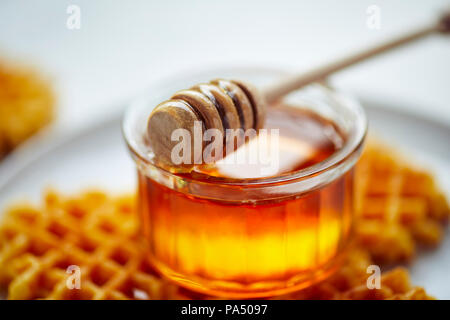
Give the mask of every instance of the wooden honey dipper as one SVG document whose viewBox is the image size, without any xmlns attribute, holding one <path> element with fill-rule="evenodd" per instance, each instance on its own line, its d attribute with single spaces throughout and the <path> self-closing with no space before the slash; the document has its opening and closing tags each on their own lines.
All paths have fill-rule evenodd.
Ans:
<svg viewBox="0 0 450 320">
<path fill-rule="evenodd" d="M 195 161 L 193 149 L 190 164 L 174 164 L 171 159 L 171 153 L 174 147 L 180 141 L 172 141 L 171 137 L 173 130 L 181 128 L 186 129 L 194 138 L 194 121 L 201 121 L 203 131 L 210 129 L 217 129 L 226 137 L 225 133 L 226 129 L 258 129 L 264 126 L 267 105 L 276 101 L 288 93 L 312 83 L 323 80 L 331 74 L 369 58 L 434 33 L 450 33 L 450 12 L 447 12 L 435 23 L 404 35 L 377 46 L 361 51 L 308 72 L 290 77 L 264 90 L 264 95 L 250 84 L 241 81 L 218 79 L 205 84 L 199 84 L 189 89 L 177 92 L 168 100 L 156 106 L 150 115 L 148 122 L 148 140 L 159 163 L 170 167 L 184 170 L 192 167 Z"/>
</svg>

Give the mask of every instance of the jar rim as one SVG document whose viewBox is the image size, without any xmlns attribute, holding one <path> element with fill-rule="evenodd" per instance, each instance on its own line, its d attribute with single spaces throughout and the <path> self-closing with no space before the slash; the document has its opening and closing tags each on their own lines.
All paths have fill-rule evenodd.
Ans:
<svg viewBox="0 0 450 320">
<path fill-rule="evenodd" d="M 351 133 L 347 136 L 342 147 L 325 159 L 311 166 L 298 170 L 274 176 L 251 178 L 234 178 L 210 176 L 206 179 L 202 179 L 184 175 L 170 171 L 160 166 L 155 163 L 132 143 L 132 134 L 128 127 L 135 114 L 137 106 L 132 104 L 127 110 L 125 114 L 122 126 L 123 135 L 128 148 L 132 154 L 135 161 L 143 162 L 140 165 L 148 166 L 159 171 L 165 176 L 179 179 L 180 178 L 188 182 L 195 183 L 221 185 L 235 187 L 269 186 L 288 183 L 294 181 L 306 180 L 342 166 L 346 161 L 357 160 L 351 156 L 357 154 L 362 148 L 367 132 L 368 123 L 365 113 L 361 105 L 354 99 L 335 90 L 318 83 L 315 83 L 304 88 L 312 87 L 316 87 L 331 98 L 349 111 L 354 114 L 356 121 L 352 124 L 354 127 Z M 272 69 L 266 69 L 267 72 L 285 74 L 285 72 Z"/>
</svg>

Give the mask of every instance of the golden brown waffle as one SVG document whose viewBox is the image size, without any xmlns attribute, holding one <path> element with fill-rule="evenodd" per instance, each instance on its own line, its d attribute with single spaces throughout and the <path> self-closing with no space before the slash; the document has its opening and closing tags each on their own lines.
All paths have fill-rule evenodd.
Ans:
<svg viewBox="0 0 450 320">
<path fill-rule="evenodd" d="M 53 94 L 48 84 L 37 75 L 31 71 L 20 67 L 8 65 L 0 62 L 0 159 L 15 147 L 52 120 L 54 108 L 54 99 Z"/>
<path fill-rule="evenodd" d="M 408 300 L 427 300 L 435 298 L 428 295 L 423 288 L 412 286 L 409 279 L 409 275 L 406 269 L 399 267 L 387 272 L 383 273 L 381 277 L 381 285 L 379 289 L 368 289 L 367 280 L 370 274 L 367 272 L 368 268 L 372 263 L 370 255 L 366 250 L 356 247 L 352 247 L 349 251 L 346 260 L 341 268 L 330 278 L 325 281 L 304 290 L 282 297 L 288 299 L 341 300 L 385 300 L 389 299 Z"/>
<path fill-rule="evenodd" d="M 122 299 L 138 297 L 163 299 L 169 297 L 170 286 L 156 277 L 145 262 L 136 237 L 136 221 L 132 198 L 120 198 L 112 199 L 99 192 L 88 192 L 76 198 L 66 199 L 56 193 L 50 192 L 46 194 L 44 207 L 39 210 L 27 205 L 22 205 L 11 209 L 7 214 L 0 231 L 1 252 L 0 257 L 0 281 L 4 284 L 9 284 L 8 299 Z M 81 269 L 82 281 L 80 290 L 68 290 L 66 284 L 68 277 L 66 270 L 69 265 L 78 265 Z"/>
<path fill-rule="evenodd" d="M 355 229 L 359 245 L 369 251 L 375 261 L 385 263 L 392 263 L 410 260 L 414 255 L 418 244 L 434 246 L 440 243 L 443 233 L 443 223 L 448 219 L 449 209 L 445 197 L 438 188 L 432 176 L 421 168 L 414 167 L 407 160 L 392 149 L 378 143 L 371 142 L 363 154 L 357 166 L 356 175 L 356 218 Z"/>
<path fill-rule="evenodd" d="M 67 198 L 54 192 L 48 192 L 41 208 L 22 204 L 12 208 L 7 212 L 0 227 L 0 284 L 7 288 L 9 299 L 148 299 L 182 299 L 194 296 L 156 276 L 145 260 L 145 252 L 140 245 L 137 234 L 137 222 L 133 197 L 110 197 L 100 192 L 88 192 L 73 198 Z M 413 287 L 410 283 L 407 270 L 399 268 L 383 274 L 381 289 L 371 290 L 367 288 L 367 268 L 372 262 L 371 254 L 378 258 L 391 261 L 404 257 L 403 244 L 404 238 L 396 236 L 388 237 L 381 232 L 368 234 L 366 225 L 376 221 L 378 229 L 391 224 L 413 239 L 421 239 L 412 223 L 405 224 L 390 219 L 374 218 L 362 209 L 357 222 L 357 243 L 350 249 L 345 262 L 338 272 L 329 279 L 303 291 L 283 297 L 289 299 L 426 299 L 430 298 L 422 288 Z M 383 168 L 378 159 L 385 159 L 374 149 L 369 149 L 363 158 L 357 179 L 364 179 L 363 172 L 372 172 L 370 166 Z M 433 210 L 439 207 L 436 197 L 426 196 L 428 210 L 421 217 L 430 223 L 440 221 L 444 214 Z M 70 265 L 78 265 L 81 269 L 81 289 L 67 289 L 68 276 L 65 269 Z M 395 254 L 377 251 L 376 240 L 389 241 L 384 251 L 394 250 Z M 358 200 L 367 207 L 367 201 L 372 200 L 372 193 L 366 191 L 358 193 L 365 198 Z M 416 192 L 414 198 L 421 199 Z M 407 244 L 414 245 L 415 240 Z"/>
</svg>

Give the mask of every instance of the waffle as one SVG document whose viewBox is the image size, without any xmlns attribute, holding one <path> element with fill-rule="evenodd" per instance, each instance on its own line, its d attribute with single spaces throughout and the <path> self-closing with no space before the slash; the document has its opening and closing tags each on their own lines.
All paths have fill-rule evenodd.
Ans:
<svg viewBox="0 0 450 320">
<path fill-rule="evenodd" d="M 112 197 L 100 192 L 87 192 L 77 196 L 68 198 L 53 191 L 46 194 L 41 208 L 25 204 L 17 205 L 8 210 L 0 227 L 0 284 L 8 289 L 8 299 L 170 299 L 207 298 L 194 295 L 160 278 L 146 261 L 145 252 L 138 239 L 136 210 L 133 196 Z M 423 289 L 411 286 L 408 273 L 403 267 L 382 274 L 381 289 L 373 290 L 368 289 L 366 283 L 368 277 L 367 268 L 376 259 L 395 261 L 406 256 L 411 250 L 404 251 L 404 237 L 395 236 L 387 237 L 381 232 L 368 233 L 369 226 L 376 221 L 376 228 L 392 226 L 402 231 L 412 247 L 418 242 L 432 238 L 434 245 L 440 238 L 435 236 L 426 236 L 417 229 L 418 218 L 404 224 L 403 210 L 398 210 L 394 219 L 377 216 L 366 210 L 373 199 L 372 185 L 363 173 L 372 174 L 385 167 L 380 163 L 386 156 L 380 156 L 379 149 L 369 148 L 359 165 L 357 175 L 359 184 L 365 187 L 364 192 L 359 192 L 359 210 L 357 214 L 355 241 L 350 247 L 346 260 L 338 272 L 325 281 L 297 293 L 280 297 L 284 299 L 431 299 Z M 437 224 L 448 212 L 444 204 L 435 201 L 439 197 L 429 195 L 427 190 L 427 197 L 420 197 L 415 190 L 415 199 L 425 199 L 428 209 L 423 211 L 419 217 L 424 221 Z M 69 275 L 65 272 L 70 265 L 80 266 L 81 278 L 80 289 L 68 289 L 67 283 Z M 393 247 L 395 254 L 383 252 L 376 244 L 377 240 L 389 245 L 389 250 Z M 401 172 L 414 176 L 418 173 L 403 166 Z M 443 206 L 442 212 L 433 210 Z M 391 181 L 388 173 L 385 181 Z M 393 194 L 385 194 L 389 199 Z"/>
<path fill-rule="evenodd" d="M 409 261 L 413 258 L 419 245 L 432 246 L 439 244 L 443 235 L 443 224 L 449 217 L 449 208 L 445 197 L 439 189 L 431 175 L 421 168 L 411 165 L 409 161 L 392 149 L 378 142 L 371 141 L 368 147 L 363 154 L 356 168 L 356 202 L 355 206 L 356 216 L 355 226 L 356 236 L 360 246 L 368 250 L 375 262 L 388 264 Z"/>
<path fill-rule="evenodd" d="M 52 120 L 54 107 L 54 97 L 49 85 L 36 74 L 31 71 L 21 67 L 13 66 L 0 62 L 0 159 L 22 142 Z"/>
<path fill-rule="evenodd" d="M 328 279 L 318 284 L 298 292 L 277 298 L 286 299 L 292 299 L 337 300 L 430 300 L 434 299 L 432 296 L 428 295 L 424 289 L 419 287 L 415 287 L 411 285 L 408 272 L 405 268 L 399 267 L 387 272 L 383 273 L 381 277 L 381 284 L 379 289 L 369 289 L 367 286 L 367 280 L 369 276 L 367 269 L 373 263 L 367 250 L 353 246 L 349 251 L 342 267 L 332 276 Z"/>
<path fill-rule="evenodd" d="M 9 284 L 8 299 L 115 299 L 140 298 L 163 299 L 168 298 L 171 286 L 155 276 L 152 270 L 145 262 L 143 253 L 136 238 L 136 221 L 133 198 L 123 197 L 112 199 L 100 192 L 88 192 L 76 198 L 67 199 L 53 192 L 48 192 L 45 197 L 45 206 L 39 210 L 27 205 L 14 206 L 7 214 L 0 231 L 1 246 L 0 271 L 0 283 Z M 68 276 L 66 270 L 69 265 L 79 265 L 82 277 L 81 290 L 68 290 L 66 283 Z"/>
</svg>

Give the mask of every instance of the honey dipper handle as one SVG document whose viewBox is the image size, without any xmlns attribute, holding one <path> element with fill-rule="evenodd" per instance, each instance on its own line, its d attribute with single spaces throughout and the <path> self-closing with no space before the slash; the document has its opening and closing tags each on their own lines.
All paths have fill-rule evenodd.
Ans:
<svg viewBox="0 0 450 320">
<path fill-rule="evenodd" d="M 417 30 L 401 36 L 376 46 L 369 48 L 348 56 L 307 72 L 289 77 L 278 83 L 264 90 L 266 100 L 270 103 L 279 99 L 290 92 L 312 83 L 323 80 L 328 76 L 347 67 L 363 61 L 366 59 L 385 52 L 389 50 L 406 44 L 422 38 L 436 32 L 448 33 L 450 30 L 450 13 L 446 13 L 438 22 L 430 26 L 423 27 Z"/>
</svg>

